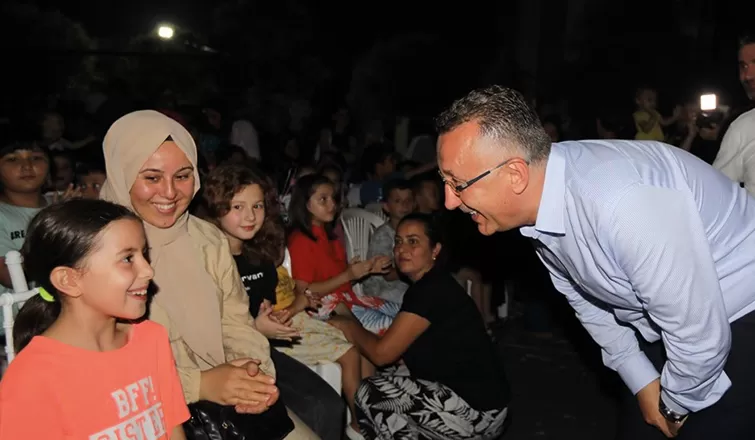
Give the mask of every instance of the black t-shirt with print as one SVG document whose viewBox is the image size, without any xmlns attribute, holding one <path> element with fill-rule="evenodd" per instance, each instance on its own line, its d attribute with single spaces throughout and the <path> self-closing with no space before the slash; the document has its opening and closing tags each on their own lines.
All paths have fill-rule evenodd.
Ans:
<svg viewBox="0 0 755 440">
<path fill-rule="evenodd" d="M 256 319 L 260 306 L 265 299 L 269 300 L 272 304 L 276 304 L 276 296 L 275 291 L 278 281 L 277 271 L 273 263 L 263 262 L 259 265 L 255 265 L 242 255 L 234 256 L 234 258 L 237 268 L 249 299 L 250 312 Z"/>
<path fill-rule="evenodd" d="M 450 388 L 474 408 L 478 410 L 502 409 L 508 405 L 510 392 L 503 369 L 498 360 L 493 343 L 487 333 L 481 316 L 474 302 L 446 269 L 434 268 L 408 289 L 405 295 L 401 311 L 416 314 L 430 321 L 430 326 L 404 353 L 403 358 L 413 377 L 440 383 Z"/>
</svg>

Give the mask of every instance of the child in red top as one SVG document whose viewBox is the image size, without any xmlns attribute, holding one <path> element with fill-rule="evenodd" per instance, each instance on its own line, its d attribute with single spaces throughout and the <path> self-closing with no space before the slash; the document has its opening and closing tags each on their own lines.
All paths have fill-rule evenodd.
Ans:
<svg viewBox="0 0 755 440">
<path fill-rule="evenodd" d="M 392 264 L 390 258 L 385 256 L 377 256 L 368 260 L 347 262 L 346 250 L 333 233 L 333 223 L 335 219 L 336 203 L 334 196 L 334 186 L 330 180 L 320 175 L 310 175 L 298 180 L 293 190 L 289 214 L 292 230 L 288 240 L 288 248 L 291 256 L 292 276 L 301 290 L 307 289 L 323 302 L 318 312 L 319 319 L 325 319 L 341 305 L 340 313 L 351 313 L 361 322 L 364 327 L 378 334 L 382 334 L 389 326 L 399 309 L 398 305 L 375 297 L 359 296 L 354 293 L 351 283 L 372 274 L 382 274 L 387 272 Z"/>
<path fill-rule="evenodd" d="M 130 323 L 144 316 L 147 306 L 147 290 L 154 273 L 145 257 L 147 250 L 142 222 L 126 208 L 103 201 L 80 199 L 54 205 L 43 210 L 31 221 L 22 251 L 27 275 L 40 289 L 40 294 L 27 301 L 17 317 L 13 333 L 18 356 L 10 365 L 0 384 L 0 439 L 66 439 L 115 440 L 136 438 L 186 440 L 181 424 L 189 418 L 165 328 L 150 321 Z"/>
</svg>

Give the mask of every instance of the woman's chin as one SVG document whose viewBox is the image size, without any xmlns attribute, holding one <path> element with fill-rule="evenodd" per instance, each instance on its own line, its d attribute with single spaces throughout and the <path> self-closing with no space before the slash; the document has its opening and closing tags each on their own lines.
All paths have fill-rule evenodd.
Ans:
<svg viewBox="0 0 755 440">
<path fill-rule="evenodd" d="M 165 215 L 157 214 L 153 213 L 152 215 L 146 217 L 142 217 L 142 220 L 151 225 L 158 228 L 163 229 L 167 229 L 175 225 L 178 216 L 172 215 Z"/>
</svg>

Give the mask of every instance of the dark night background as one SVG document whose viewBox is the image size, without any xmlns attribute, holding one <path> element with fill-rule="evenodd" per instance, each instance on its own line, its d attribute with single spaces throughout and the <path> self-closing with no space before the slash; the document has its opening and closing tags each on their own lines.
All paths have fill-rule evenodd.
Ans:
<svg viewBox="0 0 755 440">
<path fill-rule="evenodd" d="M 297 0 L 275 2 L 213 1 L 180 2 L 176 0 L 113 2 L 86 0 L 75 2 L 37 1 L 41 9 L 56 8 L 81 27 L 99 50 L 126 50 L 127 42 L 140 35 L 150 35 L 157 23 L 168 22 L 227 55 L 213 67 L 243 64 L 252 81 L 237 72 L 225 73 L 224 87 L 234 87 L 243 81 L 268 86 L 279 70 L 304 70 L 304 76 L 312 74 L 306 68 L 294 67 L 304 54 L 314 58 L 327 72 L 327 80 L 306 85 L 295 75 L 272 86 L 285 88 L 293 84 L 314 89 L 315 95 L 344 95 L 353 84 L 356 67 L 367 55 L 378 53 L 377 60 L 366 61 L 373 72 L 368 90 L 382 99 L 381 108 L 412 113 L 429 113 L 471 87 L 491 83 L 513 85 L 532 95 L 550 99 L 567 99 L 579 114 L 605 101 L 631 101 L 631 89 L 638 83 L 652 83 L 663 91 L 661 98 L 681 99 L 704 88 L 721 92 L 727 102 L 741 99 L 736 78 L 736 35 L 748 25 L 755 7 L 732 1 L 690 0 L 665 1 L 533 0 L 486 2 L 475 0 L 457 3 L 383 1 L 377 5 L 338 1 L 319 4 Z M 10 45 L 21 61 L 12 69 L 28 79 L 29 71 L 22 66 L 41 62 L 40 49 L 62 49 L 58 41 L 52 43 L 39 36 L 27 42 L 12 25 L 5 32 L 4 45 Z M 180 83 L 181 71 L 175 71 L 176 83 Z M 24 51 L 25 43 L 34 46 L 32 51 Z"/>
<path fill-rule="evenodd" d="M 563 138 L 594 136 L 596 116 L 611 113 L 632 114 L 636 86 L 648 84 L 660 91 L 660 111 L 667 115 L 675 105 L 692 101 L 702 92 L 717 92 L 722 103 L 736 108 L 747 100 L 738 79 L 737 38 L 744 31 L 754 30 L 755 2 L 720 0 L 522 0 L 443 2 L 385 0 L 380 2 L 211 0 L 135 0 L 120 2 L 97 0 L 3 0 L 0 4 L 0 47 L 3 51 L 0 91 L 0 124 L 10 125 L 41 110 L 76 103 L 60 110 L 75 123 L 66 123 L 67 135 L 100 135 L 123 111 L 117 105 L 126 100 L 136 108 L 157 108 L 168 101 L 196 118 L 208 97 L 222 96 L 262 133 L 282 131 L 293 103 L 304 100 L 311 105 L 314 129 L 329 125 L 334 110 L 345 105 L 355 125 L 380 120 L 390 132 L 398 116 L 410 116 L 413 127 L 426 130 L 429 119 L 450 102 L 475 87 L 496 84 L 517 88 L 538 106 L 541 116 L 548 112 L 569 115 L 573 131 Z M 570 310 L 565 310 L 561 337 L 545 342 L 516 327 L 522 323 L 512 318 L 498 337 L 512 384 L 516 406 L 507 439 L 611 439 L 614 427 L 616 375 L 601 365 L 599 349 L 586 335 Z M 474 230 L 471 245 L 486 249 L 473 255 L 489 264 L 498 277 L 536 277 L 521 268 L 531 263 L 541 268 L 527 242 L 530 262 L 518 248 L 506 247 L 517 231 L 496 235 L 502 241 L 482 242 Z M 101 117 L 81 117 L 86 99 L 99 93 L 116 104 Z M 159 40 L 154 33 L 161 22 L 176 27 L 176 37 L 169 41 Z M 286 144 L 271 136 L 261 136 L 263 149 L 282 151 Z M 304 148 L 314 147 L 315 140 L 307 137 Z M 98 140 L 93 151 L 102 151 Z"/>
</svg>

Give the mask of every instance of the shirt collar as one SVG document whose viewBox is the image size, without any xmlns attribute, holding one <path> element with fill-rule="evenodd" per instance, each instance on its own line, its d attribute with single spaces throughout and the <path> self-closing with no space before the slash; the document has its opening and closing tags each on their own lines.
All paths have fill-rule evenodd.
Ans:
<svg viewBox="0 0 755 440">
<path fill-rule="evenodd" d="M 564 221 L 565 213 L 565 160 L 563 148 L 560 144 L 553 144 L 547 161 L 543 189 L 535 225 L 519 228 L 522 235 L 533 238 L 540 233 L 554 235 L 565 235 Z"/>
</svg>

